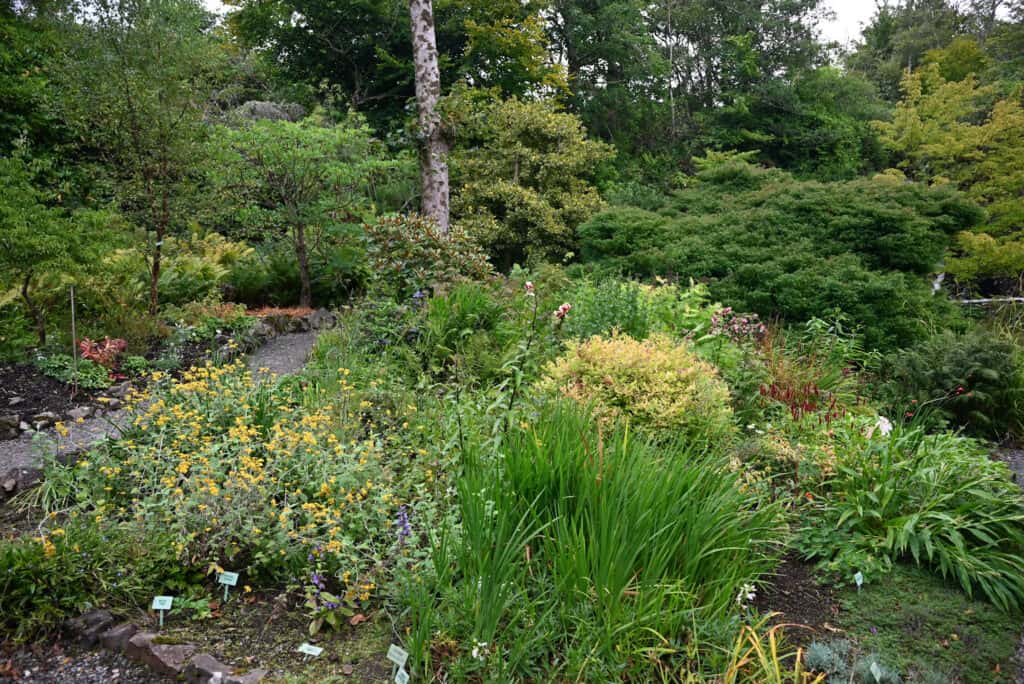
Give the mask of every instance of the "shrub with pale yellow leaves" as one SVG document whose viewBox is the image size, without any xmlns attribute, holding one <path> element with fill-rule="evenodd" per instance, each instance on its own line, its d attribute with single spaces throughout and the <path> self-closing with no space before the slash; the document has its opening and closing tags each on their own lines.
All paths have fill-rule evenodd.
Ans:
<svg viewBox="0 0 1024 684">
<path fill-rule="evenodd" d="M 625 419 L 635 426 L 645 428 L 661 437 L 705 438 L 714 443 L 731 440 L 735 431 L 727 386 L 714 367 L 699 358 L 689 345 L 659 334 L 641 341 L 620 334 L 610 338 L 594 337 L 579 343 L 569 343 L 566 353 L 548 366 L 540 385 L 544 389 L 557 392 L 591 406 L 596 415 L 605 420 Z"/>
</svg>

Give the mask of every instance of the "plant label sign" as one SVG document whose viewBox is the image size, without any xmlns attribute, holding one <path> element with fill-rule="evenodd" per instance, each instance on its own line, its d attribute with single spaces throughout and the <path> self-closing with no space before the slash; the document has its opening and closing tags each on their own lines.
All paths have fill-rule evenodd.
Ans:
<svg viewBox="0 0 1024 684">
<path fill-rule="evenodd" d="M 407 651 L 396 645 L 392 644 L 389 648 L 387 654 L 387 659 L 400 668 L 404 667 L 409 655 Z"/>
<path fill-rule="evenodd" d="M 164 612 L 171 609 L 173 602 L 173 597 L 169 596 L 155 596 L 151 605 L 151 609 L 159 612 L 159 625 L 162 629 L 164 621 Z"/>
<path fill-rule="evenodd" d="M 863 574 L 859 570 L 854 576 L 854 580 L 856 584 L 859 592 L 864 580 Z"/>
<path fill-rule="evenodd" d="M 218 582 L 224 586 L 224 602 L 226 603 L 228 599 L 229 588 L 237 585 L 239 574 L 234 572 L 223 572 L 218 575 Z"/>
<path fill-rule="evenodd" d="M 298 647 L 297 651 L 309 657 L 319 657 L 323 651 L 323 648 L 312 645 L 308 643 L 303 643 Z"/>
<path fill-rule="evenodd" d="M 395 675 L 394 680 L 395 684 L 407 684 L 410 678 L 408 673 L 403 668 L 399 668 Z"/>
</svg>

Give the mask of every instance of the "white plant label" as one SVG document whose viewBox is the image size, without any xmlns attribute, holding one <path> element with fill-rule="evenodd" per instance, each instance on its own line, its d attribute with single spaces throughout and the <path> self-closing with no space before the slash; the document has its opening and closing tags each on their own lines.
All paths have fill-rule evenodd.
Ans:
<svg viewBox="0 0 1024 684">
<path fill-rule="evenodd" d="M 302 653 L 307 656 L 314 657 L 318 657 L 323 652 L 323 648 L 312 645 L 308 643 L 303 643 L 297 648 L 298 652 Z"/>
<path fill-rule="evenodd" d="M 854 576 L 854 580 L 856 584 L 859 592 L 864 580 L 864 576 L 859 570 Z"/>
<path fill-rule="evenodd" d="M 408 652 L 396 645 L 392 644 L 389 648 L 387 654 L 387 659 L 400 668 L 403 668 L 408 659 Z"/>
<path fill-rule="evenodd" d="M 408 673 L 402 668 L 399 668 L 395 675 L 394 680 L 395 684 L 407 684 L 410 678 Z"/>
</svg>

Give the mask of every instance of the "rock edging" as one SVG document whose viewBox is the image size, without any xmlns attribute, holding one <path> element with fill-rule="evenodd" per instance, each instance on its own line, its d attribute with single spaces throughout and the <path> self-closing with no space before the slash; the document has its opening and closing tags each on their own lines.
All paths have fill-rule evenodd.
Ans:
<svg viewBox="0 0 1024 684">
<path fill-rule="evenodd" d="M 192 684 L 256 684 L 268 675 L 267 670 L 259 669 L 243 671 L 221 662 L 208 653 L 199 652 L 195 645 L 187 643 L 173 643 L 161 642 L 159 634 L 144 630 L 131 622 L 117 622 L 109 610 L 97 609 L 65 622 L 65 631 L 82 645 L 91 648 L 99 646 L 109 651 L 121 653 L 127 657 L 149 667 L 158 673 Z"/>
</svg>

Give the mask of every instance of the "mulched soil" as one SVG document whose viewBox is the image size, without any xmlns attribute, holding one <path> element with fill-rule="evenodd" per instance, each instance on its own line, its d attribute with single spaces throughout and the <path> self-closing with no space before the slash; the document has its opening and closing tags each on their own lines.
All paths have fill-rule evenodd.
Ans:
<svg viewBox="0 0 1024 684">
<path fill-rule="evenodd" d="M 754 604 L 761 613 L 778 613 L 772 619 L 773 624 L 798 625 L 785 628 L 787 641 L 795 645 L 803 646 L 814 640 L 834 635 L 841 631 L 833 626 L 840 609 L 831 587 L 819 583 L 815 577 L 813 565 L 791 555 L 783 559 L 769 585 L 760 590 Z"/>
<path fill-rule="evenodd" d="M 42 374 L 38 369 L 31 365 L 18 364 L 0 366 L 0 413 L 17 413 L 21 415 L 31 415 L 46 411 L 51 411 L 59 415 L 76 406 L 89 402 L 97 392 L 81 389 L 73 397 L 71 386 Z M 21 398 L 22 402 L 10 403 L 17 398 Z"/>
</svg>

